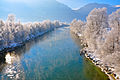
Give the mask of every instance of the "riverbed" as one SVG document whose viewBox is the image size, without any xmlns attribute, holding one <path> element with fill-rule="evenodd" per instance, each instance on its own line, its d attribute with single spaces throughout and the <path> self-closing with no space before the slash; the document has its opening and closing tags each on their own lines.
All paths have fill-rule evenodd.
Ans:
<svg viewBox="0 0 120 80">
<path fill-rule="evenodd" d="M 0 55 L 1 59 L 0 64 L 0 80 L 42 80 L 108 80 L 108 76 L 106 75 L 97 67 L 87 59 L 83 56 L 81 56 L 79 52 L 82 47 L 81 48 L 80 43 L 78 37 L 71 33 L 69 27 L 63 27 L 61 28 L 56 29 L 53 31 L 49 32 L 44 35 L 26 43 L 23 47 L 19 48 L 14 51 L 6 53 L 3 54 L 5 55 Z"/>
</svg>

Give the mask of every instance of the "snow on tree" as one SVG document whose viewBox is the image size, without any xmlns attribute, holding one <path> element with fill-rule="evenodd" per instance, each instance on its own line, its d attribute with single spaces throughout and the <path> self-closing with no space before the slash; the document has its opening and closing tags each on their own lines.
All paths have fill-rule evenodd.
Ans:
<svg viewBox="0 0 120 80">
<path fill-rule="evenodd" d="M 105 55 L 105 54 L 110 55 L 113 53 L 118 52 L 120 52 L 120 9 L 119 9 L 115 12 L 114 12 L 110 15 L 109 16 L 109 21 L 108 19 L 109 25 L 111 28 L 111 29 L 106 36 L 105 43 L 103 45 L 102 50 L 102 54 Z"/>
<path fill-rule="evenodd" d="M 81 35 L 84 28 L 85 22 L 84 22 L 80 20 L 77 21 L 75 18 L 71 23 L 71 28 L 70 26 L 71 31 L 75 32 L 76 33 L 81 33 Z"/>
<path fill-rule="evenodd" d="M 92 10 L 89 14 L 87 18 L 86 27 L 85 32 L 84 30 L 85 34 L 85 38 L 89 47 L 93 49 L 91 50 L 96 50 L 101 44 L 104 37 L 103 36 L 103 32 L 104 34 L 106 30 L 105 30 L 108 26 L 108 21 L 107 23 L 108 18 L 107 14 L 107 10 L 108 9 L 104 8 L 99 9 L 101 8 L 96 9 L 96 8 Z"/>
<path fill-rule="evenodd" d="M 8 24 L 10 21 L 11 23 L 15 22 L 15 15 L 13 14 L 9 14 L 7 20 Z"/>
<path fill-rule="evenodd" d="M 64 23 L 60 23 L 60 22 L 55 20 L 55 21 L 46 20 L 42 22 L 38 22 L 30 23 L 32 22 L 28 23 L 24 23 L 24 24 L 19 21 L 17 22 L 15 22 L 15 15 L 11 14 L 9 14 L 7 19 L 5 23 L 3 20 L 0 20 L 0 44 L 1 48 L 0 49 L 7 48 L 7 47 L 11 47 L 11 45 L 15 44 L 19 44 L 25 42 L 27 40 L 29 40 L 36 37 L 41 35 L 41 34 L 46 32 L 57 27 L 59 27 L 63 25 L 64 25 Z"/>
<path fill-rule="evenodd" d="M 4 20 L 0 20 L 0 27 L 4 26 L 5 25 L 3 21 Z"/>
<path fill-rule="evenodd" d="M 93 55 L 97 56 L 99 58 L 103 61 L 103 65 L 107 65 L 106 64 L 111 66 L 112 65 L 116 69 L 115 72 L 119 74 L 120 74 L 120 67 L 119 69 L 120 65 L 120 9 L 119 9 L 115 12 L 114 12 L 108 17 L 107 13 L 107 9 L 105 8 L 100 8 L 96 9 L 96 8 L 92 10 L 89 14 L 86 20 L 86 24 L 84 25 L 84 29 L 82 29 L 80 25 L 77 25 L 80 24 L 80 22 L 78 23 L 78 21 L 77 20 L 73 20 L 71 24 L 71 31 L 75 32 L 77 35 L 77 33 L 81 33 L 82 34 L 84 39 L 83 43 L 86 43 L 88 45 L 87 49 L 91 51 L 92 53 L 93 51 Z"/>
<path fill-rule="evenodd" d="M 108 33 L 106 37 L 105 42 L 103 45 L 102 50 L 101 50 L 103 55 L 108 55 L 104 58 L 107 63 L 113 63 L 117 65 L 118 64 L 120 64 L 120 60 L 119 62 L 120 58 L 120 9 L 119 9 L 115 12 L 114 12 L 110 15 L 109 16 L 109 25 L 111 28 L 111 29 Z M 108 57 L 111 57 L 111 59 L 108 59 Z M 111 61 L 112 60 L 114 61 Z"/>
<path fill-rule="evenodd" d="M 113 34 L 115 37 L 114 43 L 115 47 L 115 51 L 120 51 L 120 9 L 116 10 L 118 11 L 112 13 L 109 17 L 109 22 L 110 28 L 111 26 L 113 30 L 112 30 L 114 34 Z"/>
</svg>

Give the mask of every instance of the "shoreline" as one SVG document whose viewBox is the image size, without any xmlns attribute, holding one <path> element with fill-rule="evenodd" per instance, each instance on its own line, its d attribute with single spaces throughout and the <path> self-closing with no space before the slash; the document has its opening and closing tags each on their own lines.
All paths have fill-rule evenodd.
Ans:
<svg viewBox="0 0 120 80">
<path fill-rule="evenodd" d="M 111 80 L 118 80 L 116 79 L 115 78 L 113 74 L 109 74 L 112 72 L 108 72 L 110 71 L 104 68 L 103 69 L 103 65 L 102 67 L 101 65 L 97 63 L 98 62 L 94 60 L 96 59 L 89 56 L 88 55 L 86 52 L 84 57 L 88 59 L 96 66 L 101 69 L 101 71 L 105 73 L 109 78 Z"/>
<path fill-rule="evenodd" d="M 36 36 L 29 39 L 27 39 L 24 41 L 20 43 L 14 43 L 9 46 L 6 47 L 0 50 L 0 54 L 3 53 L 9 52 L 21 47 L 24 46 L 27 41 L 29 42 L 30 41 L 38 37 L 43 35 L 48 32 L 53 30 L 55 29 L 51 29 L 49 30 L 45 30 L 47 31 L 40 32 L 40 34 Z"/>
<path fill-rule="evenodd" d="M 46 31 L 41 32 L 35 36 L 34 36 L 31 38 L 25 40 L 25 41 L 18 43 L 13 43 L 8 46 L 7 46 L 2 49 L 0 49 L 0 54 L 1 54 L 13 51 L 16 49 L 21 47 L 25 45 L 25 43 L 35 39 L 36 38 L 41 36 L 47 33 L 56 29 L 57 28 L 63 27 L 67 27 L 69 25 L 61 25 L 63 26 L 55 27 L 50 29 L 44 30 Z"/>
<path fill-rule="evenodd" d="M 84 48 L 80 50 L 80 55 L 84 55 L 84 57 L 88 59 L 96 66 L 101 69 L 101 71 L 105 73 L 109 78 L 111 80 L 120 80 L 119 76 L 115 74 L 117 73 L 114 72 L 114 67 L 109 66 L 107 65 L 103 65 L 103 62 L 98 58 L 94 55 L 92 54 L 95 53 L 89 50 L 85 47 Z M 81 34 L 80 33 L 76 33 L 72 31 L 70 32 L 72 32 L 79 37 L 81 37 Z M 83 46 L 85 45 L 83 44 L 82 44 Z"/>
</svg>

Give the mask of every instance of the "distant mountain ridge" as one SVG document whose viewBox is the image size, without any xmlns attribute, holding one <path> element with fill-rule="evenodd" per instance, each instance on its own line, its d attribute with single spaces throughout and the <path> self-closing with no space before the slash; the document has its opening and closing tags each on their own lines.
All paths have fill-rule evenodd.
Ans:
<svg viewBox="0 0 120 80">
<path fill-rule="evenodd" d="M 108 9 L 108 14 L 112 13 L 113 11 L 117 11 L 115 10 L 120 8 L 118 7 L 117 7 L 106 4 L 91 3 L 84 6 L 77 10 L 73 10 L 67 6 L 54 0 L 48 2 L 48 0 L 43 1 L 42 3 L 38 3 L 37 5 L 31 7 L 27 5 L 20 3 L 15 4 L 11 3 L 12 4 L 7 3 L 5 3 L 5 5 L 2 5 L 2 3 L 0 3 L 0 9 L 1 13 L 0 14 L 0 18 L 4 18 L 8 16 L 7 15 L 11 13 L 15 14 L 17 18 L 21 19 L 21 20 L 26 22 L 27 21 L 41 21 L 47 19 L 54 20 L 58 20 L 67 22 L 71 22 L 74 18 L 84 20 L 86 19 L 86 17 L 92 9 L 96 8 L 100 8 L 105 7 Z M 8 4 L 10 5 L 8 6 L 7 6 Z"/>
<path fill-rule="evenodd" d="M 76 18 L 76 14 L 78 13 L 75 13 L 72 9 L 65 5 L 56 1 L 57 0 L 53 0 L 51 1 L 46 0 L 42 2 L 37 4 L 38 5 L 30 6 L 26 5 L 22 3 L 14 3 L 16 4 L 12 3 L 4 3 L 7 5 L 0 5 L 0 11 L 2 11 L 0 14 L 0 18 L 8 17 L 6 16 L 10 13 L 11 13 L 15 14 L 17 18 L 19 18 L 23 20 L 24 21 L 39 21 L 47 19 L 54 20 L 66 21 L 70 22 L 72 19 Z M 10 6 L 5 6 L 8 5 Z"/>
<path fill-rule="evenodd" d="M 88 16 L 89 12 L 95 8 L 101 8 L 106 7 L 107 9 L 107 13 L 110 14 L 118 9 L 120 9 L 120 7 L 116 7 L 111 5 L 105 4 L 91 3 L 89 4 L 88 4 L 84 6 L 77 10 L 74 10 L 75 12 L 80 14 L 81 15 L 81 19 L 84 20 L 86 19 L 86 16 Z"/>
</svg>

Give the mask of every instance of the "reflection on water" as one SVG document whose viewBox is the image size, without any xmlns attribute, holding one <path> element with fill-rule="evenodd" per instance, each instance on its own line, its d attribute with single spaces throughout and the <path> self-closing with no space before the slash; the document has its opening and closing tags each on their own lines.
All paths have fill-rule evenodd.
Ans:
<svg viewBox="0 0 120 80">
<path fill-rule="evenodd" d="M 77 45 L 81 48 L 82 48 L 80 40 L 81 39 L 77 36 L 75 36 L 77 35 L 72 32 L 70 32 L 70 35 L 72 39 L 75 43 Z"/>
<path fill-rule="evenodd" d="M 108 77 L 109 76 L 107 76 L 103 73 L 101 72 L 100 68 L 99 68 L 95 66 L 94 65 L 94 64 L 89 61 L 89 60 L 85 58 L 83 62 L 84 62 L 84 72 L 83 72 L 86 77 L 87 80 L 109 80 Z M 92 79 L 91 76 L 94 76 Z"/>
<path fill-rule="evenodd" d="M 25 79 L 24 76 L 24 71 L 22 66 L 20 62 L 20 57 L 13 52 L 14 53 L 7 53 L 5 57 L 5 63 L 6 61 L 5 65 L 6 64 L 2 70 L 1 73 L 1 78 L 0 79 L 6 80 L 10 79 L 15 80 L 24 80 Z"/>
<path fill-rule="evenodd" d="M 98 71 L 94 70 L 94 73 L 93 73 L 91 69 L 91 72 L 93 74 L 99 73 L 96 78 L 96 75 L 87 74 L 85 73 L 89 72 L 88 68 L 96 69 L 96 68 L 97 67 L 93 66 L 95 68 L 90 67 L 90 64 L 86 65 L 84 65 L 88 63 L 83 59 L 84 58 L 80 56 L 79 53 L 80 46 L 78 46 L 80 44 L 78 40 L 75 36 L 70 35 L 69 32 L 69 28 L 63 27 L 65 28 L 60 28 L 56 30 L 46 34 L 45 35 L 27 43 L 22 47 L 21 48 L 9 53 L 3 54 L 1 58 L 3 58 L 4 59 L 0 59 L 1 60 L 0 67 L 0 79 L 7 80 L 95 80 L 99 79 L 98 77 L 104 77 L 105 76 L 99 69 Z M 90 76 L 89 78 L 86 76 Z M 75 41 L 76 43 L 73 42 Z M 108 78 L 103 78 L 106 79 Z M 71 37 L 72 36 L 72 39 L 71 38 Z M 76 45 L 77 43 L 78 45 Z M 103 75 L 100 75 L 101 74 Z"/>
<path fill-rule="evenodd" d="M 7 53 L 5 57 L 6 63 L 11 64 L 12 64 L 13 60 L 14 62 L 15 56 L 12 55 L 14 54 L 10 55 L 10 53 Z"/>
</svg>

